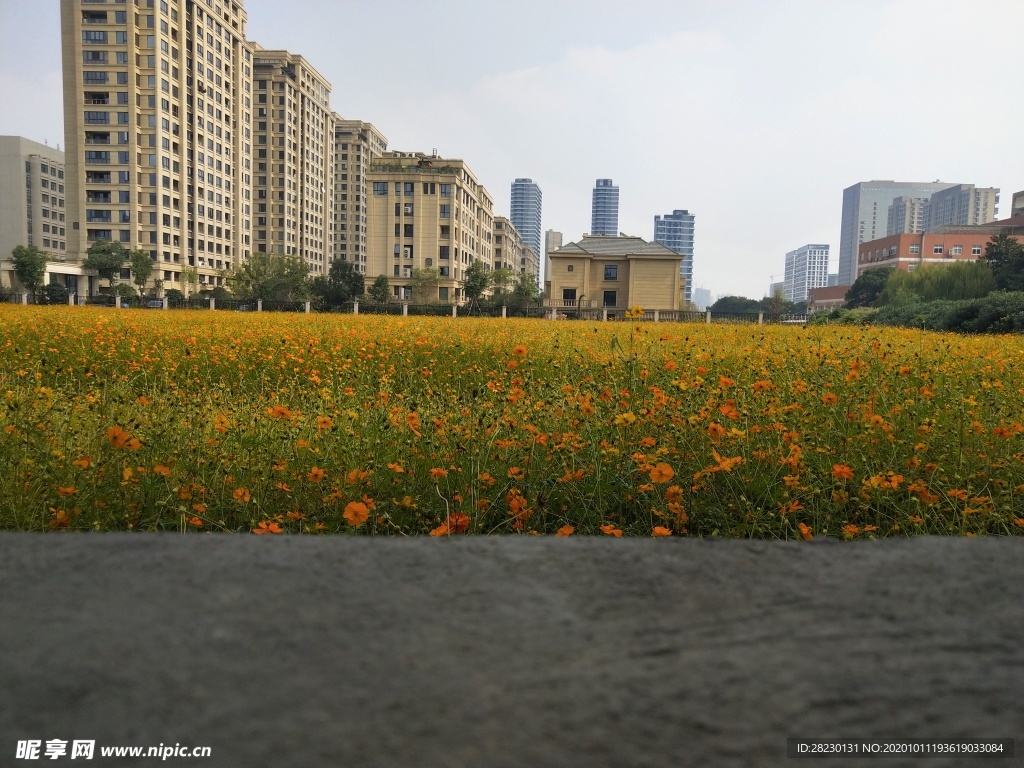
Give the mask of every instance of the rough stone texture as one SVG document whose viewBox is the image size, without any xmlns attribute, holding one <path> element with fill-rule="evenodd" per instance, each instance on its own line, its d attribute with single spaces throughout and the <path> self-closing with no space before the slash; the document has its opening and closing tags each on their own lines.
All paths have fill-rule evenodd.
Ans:
<svg viewBox="0 0 1024 768">
<path fill-rule="evenodd" d="M 1016 738 L 1018 753 L 1024 744 L 1024 540 L 925 538 L 862 543 L 500 538 L 447 540 L 122 534 L 72 535 L 2 534 L 0 543 L 0 765 L 40 764 L 13 760 L 17 739 L 95 739 L 98 745 L 190 744 L 212 746 L 213 758 L 184 762 L 206 766 L 680 766 L 879 765 L 865 760 L 788 760 L 785 738 Z M 1024 765 L 1015 760 L 885 760 L 881 765 Z M 131 765 L 132 759 L 97 759 L 87 765 Z"/>
</svg>

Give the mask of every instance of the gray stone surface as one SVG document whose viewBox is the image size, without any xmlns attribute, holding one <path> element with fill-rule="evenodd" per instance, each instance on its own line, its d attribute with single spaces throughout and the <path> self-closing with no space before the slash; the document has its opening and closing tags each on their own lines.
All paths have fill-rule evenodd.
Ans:
<svg viewBox="0 0 1024 768">
<path fill-rule="evenodd" d="M 599 766 L 1024 765 L 1024 760 L 790 760 L 785 757 L 786 736 L 817 738 L 1015 738 L 1024 747 L 1024 539 L 917 539 L 859 543 L 517 538 L 393 539 L 122 534 L 44 535 L 0 534 L 0 765 L 40 765 L 12 759 L 19 739 L 95 739 L 98 745 L 210 745 L 212 758 L 166 761 L 207 766 Z M 96 759 L 87 765 L 151 765 L 160 760 Z"/>
</svg>

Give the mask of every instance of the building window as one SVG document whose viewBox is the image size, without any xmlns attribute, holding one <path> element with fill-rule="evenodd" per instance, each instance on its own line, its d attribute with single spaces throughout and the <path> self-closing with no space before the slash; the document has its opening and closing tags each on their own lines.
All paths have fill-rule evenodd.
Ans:
<svg viewBox="0 0 1024 768">
<path fill-rule="evenodd" d="M 450 218 L 450 204 L 441 204 L 440 209 L 439 218 L 444 219 Z"/>
<path fill-rule="evenodd" d="M 450 268 L 447 266 L 441 266 L 438 268 L 441 277 L 448 277 Z"/>
<path fill-rule="evenodd" d="M 617 265 L 605 265 L 604 270 L 604 281 L 617 281 Z"/>
<path fill-rule="evenodd" d="M 961 255 L 963 251 L 962 245 L 955 245 L 951 247 L 950 252 L 951 255 Z"/>
<path fill-rule="evenodd" d="M 612 308 L 616 306 L 616 301 L 617 291 L 603 291 L 603 307 L 612 307 Z"/>
<path fill-rule="evenodd" d="M 918 245 L 910 245 L 909 249 L 909 253 L 912 254 L 919 254 L 920 252 L 920 246 Z"/>
<path fill-rule="evenodd" d="M 974 245 L 976 246 L 972 246 L 972 250 L 971 251 L 972 255 L 981 255 L 982 251 L 982 249 L 980 245 Z"/>
<path fill-rule="evenodd" d="M 450 246 L 439 246 L 439 258 L 443 260 L 448 260 L 450 257 Z"/>
<path fill-rule="evenodd" d="M 379 196 L 384 195 L 385 197 L 388 193 L 388 182 L 373 182 L 373 194 Z"/>
<path fill-rule="evenodd" d="M 451 184 L 440 184 L 440 197 L 451 197 Z"/>
<path fill-rule="evenodd" d="M 933 254 L 942 254 L 944 251 L 944 246 L 942 245 L 934 245 L 933 248 Z"/>
<path fill-rule="evenodd" d="M 440 292 L 438 297 L 440 301 L 448 301 L 449 295 L 449 287 L 439 287 L 438 291 Z"/>
</svg>

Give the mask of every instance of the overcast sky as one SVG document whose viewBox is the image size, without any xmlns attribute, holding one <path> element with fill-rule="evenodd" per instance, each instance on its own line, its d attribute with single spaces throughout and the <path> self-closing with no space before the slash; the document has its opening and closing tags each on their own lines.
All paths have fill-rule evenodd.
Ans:
<svg viewBox="0 0 1024 768">
<path fill-rule="evenodd" d="M 392 150 L 431 152 L 464 159 L 495 198 L 495 214 L 508 215 L 511 181 L 531 177 L 543 190 L 543 228 L 562 231 L 569 242 L 590 229 L 591 191 L 597 178 L 612 178 L 620 189 L 620 231 L 652 239 L 654 216 L 685 208 L 696 215 L 694 286 L 759 298 L 783 272 L 785 252 L 807 243 L 830 243 L 833 273 L 837 269 L 842 189 L 861 180 L 942 181 L 1001 187 L 1000 217 L 1008 216 L 1012 192 L 1024 189 L 1024 152 L 1021 148 L 1024 5 L 1020 0 L 634 0 L 515 0 L 246 0 L 249 39 L 304 55 L 333 84 L 332 108 L 344 117 L 371 121 L 385 134 Z M 64 145 L 58 0 L 0 0 L 0 132 Z"/>
</svg>

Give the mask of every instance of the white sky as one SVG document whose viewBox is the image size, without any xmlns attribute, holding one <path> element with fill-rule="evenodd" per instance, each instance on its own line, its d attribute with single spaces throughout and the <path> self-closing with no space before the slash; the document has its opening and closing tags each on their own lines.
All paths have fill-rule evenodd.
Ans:
<svg viewBox="0 0 1024 768">
<path fill-rule="evenodd" d="M 1018 0 L 634 0 L 440 0 L 246 0 L 249 39 L 304 55 L 333 84 L 332 108 L 343 116 L 373 122 L 395 150 L 431 152 L 464 159 L 495 198 L 495 214 L 508 215 L 511 181 L 529 176 L 543 189 L 543 228 L 562 231 L 568 243 L 590 229 L 591 192 L 596 178 L 611 177 L 620 189 L 620 231 L 652 239 L 654 216 L 685 208 L 696 214 L 694 286 L 761 298 L 773 274 L 781 280 L 785 252 L 807 243 L 830 243 L 833 273 L 837 269 L 842 189 L 861 180 L 942 181 L 1001 187 L 1000 217 L 1008 216 L 1012 192 L 1024 189 L 1024 154 L 1021 150 L 1024 4 Z M 58 0 L 0 0 L 0 132 L 64 145 Z"/>
</svg>

